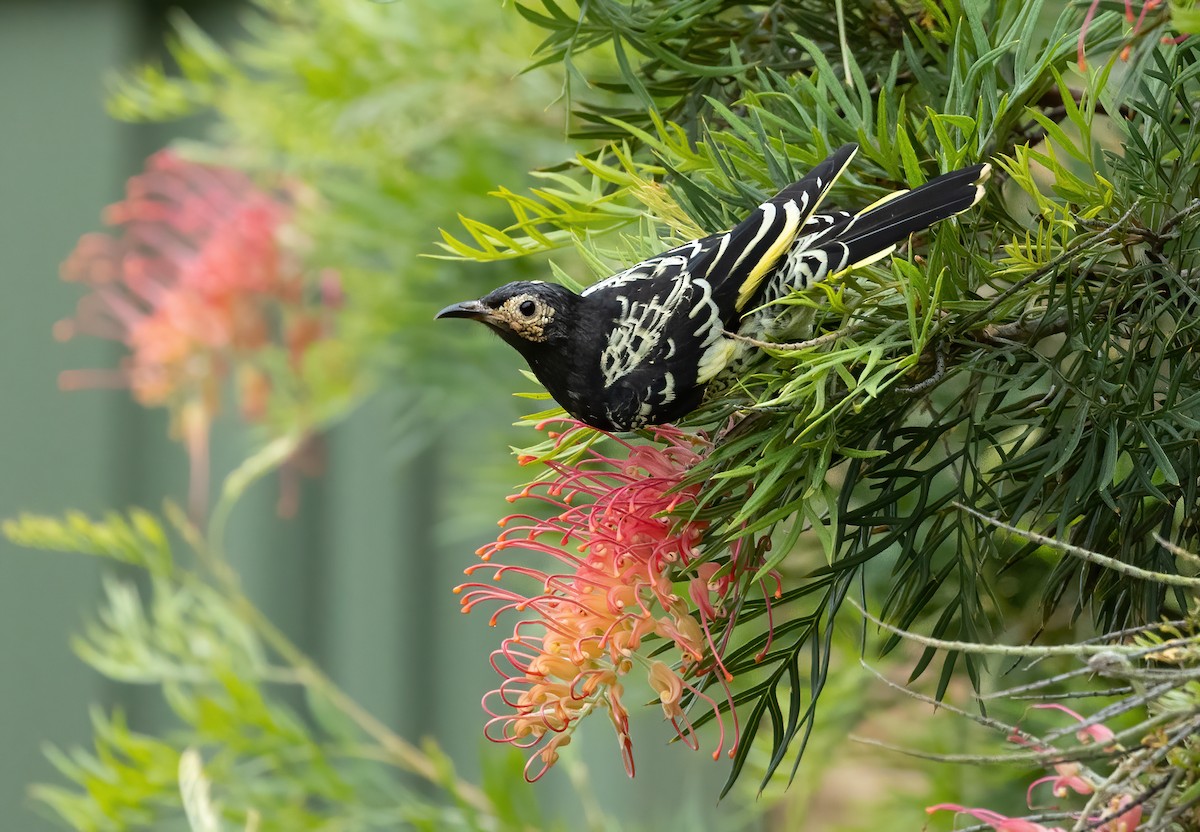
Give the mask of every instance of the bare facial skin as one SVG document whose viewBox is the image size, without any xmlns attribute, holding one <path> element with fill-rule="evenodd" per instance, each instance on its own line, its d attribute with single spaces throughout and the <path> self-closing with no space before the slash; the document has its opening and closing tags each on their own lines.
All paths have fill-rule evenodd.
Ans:
<svg viewBox="0 0 1200 832">
<path fill-rule="evenodd" d="M 531 294 L 520 294 L 509 299 L 490 315 L 492 321 L 503 325 L 519 336 L 531 342 L 541 342 L 547 339 L 546 329 L 555 315 L 555 310 L 539 298 Z"/>
</svg>

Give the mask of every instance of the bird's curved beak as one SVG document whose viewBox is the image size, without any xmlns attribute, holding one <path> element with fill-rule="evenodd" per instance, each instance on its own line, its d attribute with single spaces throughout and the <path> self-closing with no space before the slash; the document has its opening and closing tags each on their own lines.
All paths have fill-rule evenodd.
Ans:
<svg viewBox="0 0 1200 832">
<path fill-rule="evenodd" d="M 435 319 L 450 318 L 466 318 L 479 320 L 491 315 L 491 310 L 478 300 L 471 300 L 447 306 L 435 315 Z"/>
</svg>

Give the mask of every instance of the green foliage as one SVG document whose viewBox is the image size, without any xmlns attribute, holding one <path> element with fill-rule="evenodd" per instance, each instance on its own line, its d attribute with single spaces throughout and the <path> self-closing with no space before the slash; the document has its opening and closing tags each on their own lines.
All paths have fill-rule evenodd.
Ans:
<svg viewBox="0 0 1200 832">
<path fill-rule="evenodd" d="M 73 643 L 80 658 L 111 680 L 159 687 L 177 725 L 161 737 L 133 729 L 123 714 L 92 710 L 93 750 L 49 751 L 51 762 L 74 788 L 35 786 L 32 793 L 77 830 L 154 829 L 185 816 L 199 832 L 228 823 L 239 829 L 286 830 L 342 828 L 391 830 L 397 828 L 482 830 L 544 828 L 529 805 L 510 794 L 520 764 L 491 765 L 482 790 L 459 780 L 449 760 L 432 743 L 422 750 L 408 745 L 364 712 L 276 631 L 244 595 L 228 567 L 174 510 L 180 536 L 188 541 L 200 570 L 187 569 L 170 557 L 163 525 L 150 513 L 139 511 L 94 522 L 74 513 L 65 518 L 29 517 L 5 524 L 4 533 L 17 544 L 97 555 L 145 569 L 150 579 L 142 584 L 108 579 L 99 615 Z M 434 800 L 416 787 L 423 780 L 442 798 Z M 297 689 L 303 694 L 303 709 L 291 706 Z M 196 771 L 196 755 L 205 758 L 201 774 Z"/>
<path fill-rule="evenodd" d="M 1147 712 L 1127 738 L 1167 725 L 1166 751 L 1146 766 L 1167 781 L 1131 776 L 1129 788 L 1169 790 L 1156 830 L 1195 802 L 1194 638 L 1183 621 L 1195 612 L 1200 406 L 1197 270 L 1200 265 L 1200 43 L 1162 43 L 1163 26 L 1193 32 L 1191 5 L 1154 6 L 1136 30 L 1111 6 L 1085 23 L 1082 9 L 1043 2 L 836 2 L 756 4 L 717 0 L 518 2 L 515 16 L 488 18 L 476 2 L 375 4 L 353 0 L 259 0 L 238 43 L 226 49 L 180 17 L 170 49 L 178 71 L 144 67 L 117 83 L 111 107 L 122 118 L 155 120 L 213 113 L 219 145 L 188 145 L 189 154 L 294 177 L 316 194 L 301 212 L 312 267 L 336 269 L 347 292 L 336 365 L 383 367 L 412 384 L 435 378 L 447 390 L 473 348 L 426 328 L 437 307 L 525 273 L 546 274 L 529 256 L 573 248 L 549 273 L 576 288 L 686 239 L 727 227 L 845 141 L 862 149 L 831 199 L 853 207 L 977 160 L 994 165 L 988 197 L 968 215 L 936 226 L 898 256 L 780 301 L 771 359 L 686 422 L 718 439 L 695 471 L 706 558 L 725 569 L 735 543 L 762 556 L 760 573 L 744 580 L 736 616 L 713 619 L 742 729 L 725 792 L 747 771 L 776 790 L 834 746 L 824 729 L 854 724 L 871 709 L 848 677 L 846 627 L 876 621 L 888 634 L 877 647 L 928 679 L 933 701 L 968 684 L 981 694 L 994 683 L 988 655 L 1082 662 L 1105 650 L 1139 670 L 1104 713 Z M 226 520 L 249 483 L 281 466 L 300 440 L 285 434 L 230 476 L 204 534 L 172 508 L 166 526 L 148 512 L 10 520 L 3 532 L 25 546 L 102 556 L 138 572 L 106 583 L 100 611 L 74 643 L 79 656 L 109 678 L 159 688 L 176 724 L 164 737 L 141 734 L 119 714 L 94 713 L 94 749 L 52 753 L 70 788 L 38 787 L 37 795 L 76 829 L 140 829 L 187 822 L 195 829 L 542 829 L 546 822 L 513 790 L 521 760 L 488 755 L 482 788 L 461 781 L 436 747 L 414 748 L 364 711 L 289 642 L 246 597 L 222 549 Z M 571 156 L 548 132 L 546 69 L 559 63 L 587 143 L 567 164 L 535 173 L 533 187 L 494 187 L 525 167 Z M 1155 643 L 1144 627 L 1166 615 L 1181 619 L 1179 640 Z M 1042 652 L 988 645 L 1041 636 L 1069 642 Z M 442 259 L 417 257 L 457 214 L 465 232 L 442 234 Z M 509 49 L 535 53 L 533 70 L 514 82 Z M 602 437 L 582 431 L 557 452 L 576 456 Z M 1181 669 L 1164 688 L 1155 673 L 1172 661 Z M 504 276 L 462 262 L 503 260 Z M 1143 643 L 1130 649 L 1123 627 L 1136 627 Z M 1107 629 L 1105 644 L 1076 643 Z M 1076 70 L 1081 47 L 1095 67 Z"/>
<path fill-rule="evenodd" d="M 616 52 L 623 106 L 587 117 L 616 141 L 607 149 L 576 162 L 584 184 L 571 190 L 603 194 L 588 207 L 502 192 L 517 222 L 466 243 L 446 238 L 453 252 L 484 261 L 557 248 L 568 231 L 598 277 L 687 237 L 686 227 L 718 232 L 845 141 L 862 148 L 831 200 L 850 206 L 872 202 L 899 181 L 916 186 L 935 173 L 990 159 L 996 175 L 980 208 L 928 232 L 921 249 L 780 302 L 783 332 L 805 343 L 768 349 L 775 362 L 687 421 L 714 430 L 736 420 L 698 470 L 710 557 L 721 563 L 735 540 L 766 536 L 773 544 L 760 576 L 776 566 L 789 574 L 768 652 L 764 603 L 746 600 L 736 621 L 738 647 L 725 660 L 737 679 L 743 738 L 729 783 L 743 770 L 755 738 L 769 745 L 766 780 L 787 760 L 794 777 L 828 676 L 836 615 L 851 588 L 862 579 L 887 620 L 967 644 L 995 640 L 1006 608 L 995 587 L 1006 571 L 1038 576 L 1043 620 L 1062 604 L 1107 630 L 1190 609 L 1186 591 L 1125 576 L 1083 559 L 1052 556 L 1036 542 L 1003 538 L 959 505 L 1010 521 L 1156 574 L 1174 575 L 1181 567 L 1153 534 L 1195 550 L 1200 396 L 1194 279 L 1200 248 L 1200 135 L 1194 122 L 1200 47 L 1193 39 L 1174 46 L 1123 28 L 1117 14 L 1100 13 L 1082 36 L 1079 12 L 1038 3 L 924 5 L 910 12 L 850 3 L 851 51 L 837 54 L 833 8 L 778 11 L 799 16 L 755 39 L 728 35 L 751 20 L 750 8 L 735 3 L 587 3 L 575 17 L 546 1 L 543 13 L 522 12 L 549 33 L 540 54 L 549 63 L 605 44 Z M 942 654 L 934 692 L 940 698 L 961 670 L 979 687 L 986 667 L 978 655 L 929 647 L 914 665 L 916 679 Z M 612 212 L 614 203 L 634 210 L 609 229 L 572 220 Z M 1081 39 L 1100 68 L 1081 76 L 1074 68 Z M 1114 52 L 1128 38 L 1135 46 L 1127 65 Z M 703 72 L 686 58 L 693 44 L 703 56 Z"/>
<path fill-rule="evenodd" d="M 180 14 L 173 17 L 172 68 L 142 67 L 114 81 L 110 108 L 120 119 L 160 121 L 198 114 L 212 120 L 211 140 L 176 145 L 192 159 L 244 168 L 272 182 L 296 181 L 305 264 L 315 276 L 329 268 L 339 279 L 345 301 L 336 311 L 338 340 L 324 343 L 303 376 L 347 405 L 334 412 L 290 412 L 273 421 L 264 448 L 226 482 L 206 537 L 169 505 L 170 534 L 154 515 L 138 509 L 94 520 L 74 512 L 61 519 L 25 516 L 5 523 L 4 533 L 16 543 L 41 549 L 84 553 L 111 560 L 121 578 L 107 580 L 99 610 L 73 643 L 80 657 L 107 678 L 160 691 L 173 719 L 170 730 L 150 736 L 139 719 L 96 710 L 93 719 L 94 748 L 50 752 L 65 784 L 34 787 L 34 794 L 71 827 L 87 830 L 183 828 L 308 829 L 552 829 L 527 802 L 512 796 L 522 767 L 490 760 L 483 788 L 464 782 L 436 746 L 415 748 L 363 710 L 283 637 L 248 599 L 219 549 L 224 523 L 249 482 L 283 467 L 300 445 L 295 425 L 316 431 L 363 399 L 368 386 L 350 383 L 366 372 L 407 382 L 408 399 L 479 387 L 480 342 L 433 342 L 429 327 L 445 296 L 471 296 L 495 278 L 419 256 L 459 210 L 488 212 L 483 193 L 495 182 L 520 175 L 537 157 L 564 152 L 543 105 L 553 94 L 553 77 L 514 77 L 534 41 L 505 10 L 465 1 L 380 5 L 360 0 L 261 1 L 249 12 L 231 46 L 217 42 Z M 426 418 L 403 432 L 409 445 L 425 443 L 442 424 Z M 295 398 L 278 392 L 285 408 L 302 411 Z M 458 373 L 475 384 L 445 384 Z"/>
<path fill-rule="evenodd" d="M 1179 31 L 1186 34 L 1200 34 L 1200 11 L 1194 2 L 1171 2 L 1170 7 L 1172 25 Z"/>
<path fill-rule="evenodd" d="M 62 522 L 50 517 L 25 514 L 14 520 L 6 520 L 0 528 L 3 534 L 16 544 L 32 548 L 80 553 L 105 557 L 144 568 L 154 574 L 164 574 L 172 568 L 171 548 L 165 531 L 152 514 L 135 508 L 126 516 L 112 512 L 101 522 L 91 521 L 81 512 L 70 512 Z"/>
<path fill-rule="evenodd" d="M 553 0 L 517 3 L 517 12 L 546 32 L 534 67 L 562 63 L 568 71 L 568 80 L 620 94 L 615 106 L 591 100 L 581 101 L 578 112 L 588 137 L 624 138 L 624 131 L 611 125 L 610 118 L 645 126 L 654 110 L 681 124 L 693 135 L 709 115 L 706 98 L 730 103 L 765 73 L 793 74 L 814 69 L 813 54 L 797 47 L 799 38 L 811 39 L 822 54 L 849 47 L 850 57 L 866 63 L 872 76 L 885 67 L 906 33 L 917 26 L 915 19 L 883 4 L 830 2 L 765 4 L 727 0 L 654 0 L 630 5 L 619 0 L 590 0 L 578 3 L 569 11 Z M 609 59 L 597 69 L 579 67 L 577 59 L 587 52 L 597 52 Z"/>
</svg>

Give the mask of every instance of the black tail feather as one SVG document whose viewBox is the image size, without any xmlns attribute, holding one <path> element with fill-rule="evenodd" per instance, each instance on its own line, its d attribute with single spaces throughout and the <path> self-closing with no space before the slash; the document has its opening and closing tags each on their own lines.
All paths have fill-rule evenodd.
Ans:
<svg viewBox="0 0 1200 832">
<path fill-rule="evenodd" d="M 857 262 L 900 242 L 911 234 L 922 230 L 937 222 L 966 211 L 979 201 L 983 193 L 982 183 L 990 172 L 990 165 L 978 164 L 942 175 L 913 190 L 904 192 L 872 208 L 865 209 L 846 222 L 846 231 L 839 233 L 832 229 L 829 238 L 846 246 L 850 252 L 850 262 Z"/>
</svg>

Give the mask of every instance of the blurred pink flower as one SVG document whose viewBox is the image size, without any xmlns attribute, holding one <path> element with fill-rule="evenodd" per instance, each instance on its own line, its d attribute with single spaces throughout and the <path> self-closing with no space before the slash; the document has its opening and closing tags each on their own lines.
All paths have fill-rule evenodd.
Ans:
<svg viewBox="0 0 1200 832">
<path fill-rule="evenodd" d="M 720 707 L 732 708 L 726 672 L 709 626 L 715 618 L 725 616 L 748 566 L 734 549 L 731 570 L 715 579 L 716 564 L 699 564 L 686 580 L 697 614 L 674 589 L 683 571 L 696 561 L 707 521 L 679 519 L 696 503 L 698 486 L 682 486 L 684 477 L 710 446 L 706 439 L 666 426 L 651 429 L 657 444 L 633 446 L 616 439 L 628 451 L 622 460 L 589 449 L 584 460 L 570 464 L 548 462 L 556 477 L 528 485 L 509 501 L 531 500 L 549 505 L 558 513 L 547 519 L 519 513 L 500 522 L 505 528 L 497 540 L 478 551 L 484 562 L 467 568 L 467 575 L 490 570 L 496 582 L 510 575 L 532 579 L 536 587 L 531 593 L 479 582 L 458 586 L 464 613 L 485 602 L 500 603 L 490 619 L 493 626 L 502 611 L 535 612 L 535 619 L 521 621 L 492 657 L 492 665 L 505 680 L 484 698 L 489 739 L 535 749 L 526 768 L 527 780 L 537 780 L 555 762 L 579 720 L 597 710 L 606 712 L 614 726 L 625 768 L 633 776 L 632 742 L 621 680 L 636 664 L 642 667 L 677 735 L 693 750 L 699 747 L 694 728 L 681 703 L 686 696 L 704 700 L 714 710 L 720 734 L 714 760 L 727 742 Z M 495 557 L 513 550 L 547 555 L 562 566 L 558 573 L 534 566 L 492 562 Z M 673 646 L 678 669 L 638 653 L 646 639 L 654 637 Z M 728 699 L 721 707 L 690 680 L 714 672 Z M 563 437 L 585 426 L 570 422 Z M 735 714 L 733 748 L 738 742 Z"/>
<path fill-rule="evenodd" d="M 1132 0 L 1124 0 L 1124 14 L 1127 23 L 1132 25 L 1132 37 L 1140 32 L 1149 12 L 1166 6 L 1162 0 L 1145 0 L 1135 19 Z M 1099 8 L 1101 0 L 1092 0 L 1084 16 L 1078 38 L 1077 49 L 1077 62 L 1080 72 L 1086 73 L 1085 40 L 1093 19 Z M 1166 45 L 1176 45 L 1189 38 L 1188 33 L 1175 36 L 1163 36 L 1159 41 Z M 1121 61 L 1128 61 L 1131 47 L 1126 45 L 1120 52 Z"/>
<path fill-rule="evenodd" d="M 150 157 L 144 172 L 129 179 L 124 200 L 109 207 L 102 216 L 114 234 L 85 234 L 61 268 L 63 279 L 88 286 L 92 290 L 80 300 L 75 318 L 57 323 L 54 334 L 63 341 L 80 334 L 121 341 L 130 351 L 117 370 L 76 370 L 62 373 L 59 384 L 65 389 L 125 385 L 143 407 L 166 406 L 172 413 L 172 432 L 185 443 L 192 463 L 192 506 L 196 510 L 207 487 L 208 428 L 219 411 L 223 385 L 231 379 L 237 392 L 243 417 L 253 422 L 265 419 L 274 384 L 271 373 L 257 359 L 264 349 L 278 346 L 297 367 L 307 347 L 328 328 L 320 302 L 306 303 L 304 275 L 298 259 L 284 241 L 291 231 L 292 203 L 289 194 L 265 192 L 239 171 L 185 161 L 167 149 Z"/>
<path fill-rule="evenodd" d="M 1083 795 L 1091 794 L 1094 790 L 1091 784 L 1082 777 L 1082 769 L 1077 763 L 1069 762 L 1054 764 L 1056 775 L 1048 775 L 1032 782 L 1027 791 L 1027 805 L 1033 808 L 1032 793 L 1037 786 L 1048 782 L 1052 784 L 1051 791 L 1054 796 L 1060 798 L 1066 797 L 1070 791 Z"/>
</svg>

